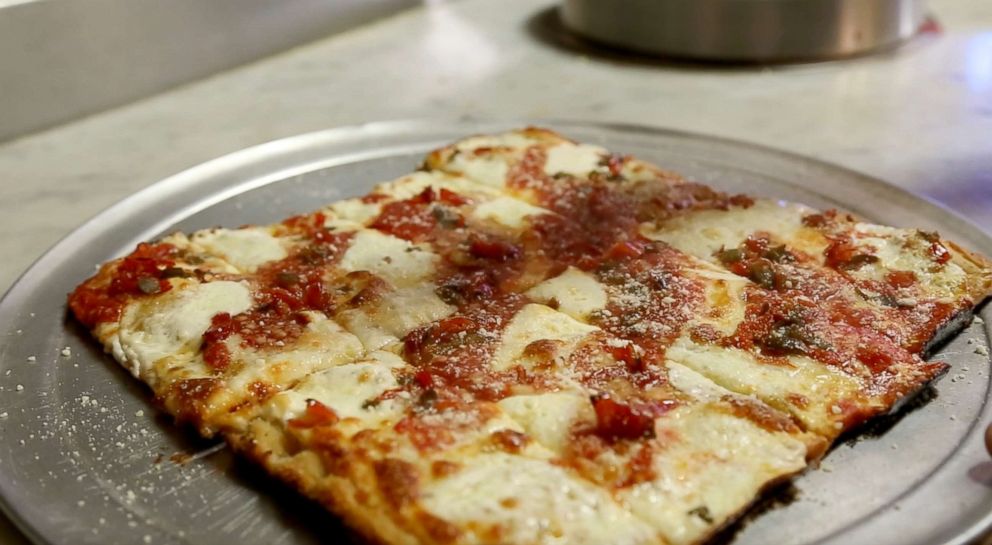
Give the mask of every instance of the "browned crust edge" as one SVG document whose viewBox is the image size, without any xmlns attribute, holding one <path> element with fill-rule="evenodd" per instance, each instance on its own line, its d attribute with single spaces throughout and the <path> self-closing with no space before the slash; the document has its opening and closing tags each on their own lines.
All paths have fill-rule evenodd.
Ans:
<svg viewBox="0 0 992 545">
<path fill-rule="evenodd" d="M 976 252 L 972 252 L 949 240 L 941 239 L 942 244 L 952 250 L 952 255 L 956 263 L 964 269 L 968 278 L 969 290 L 968 296 L 971 298 L 973 307 L 979 305 L 983 300 L 992 295 L 992 260 Z"/>
<path fill-rule="evenodd" d="M 417 545 L 423 543 L 418 537 L 398 525 L 380 509 L 371 509 L 360 504 L 355 498 L 360 489 L 348 478 L 327 474 L 321 476 L 308 469 L 305 461 L 287 451 L 280 440 L 273 440 L 273 437 L 282 437 L 283 431 L 261 419 L 256 419 L 249 426 L 250 432 L 245 434 L 231 433 L 224 434 L 225 439 L 234 450 L 307 497 L 319 503 L 331 513 L 341 518 L 348 527 L 365 543 L 373 545 Z"/>
</svg>

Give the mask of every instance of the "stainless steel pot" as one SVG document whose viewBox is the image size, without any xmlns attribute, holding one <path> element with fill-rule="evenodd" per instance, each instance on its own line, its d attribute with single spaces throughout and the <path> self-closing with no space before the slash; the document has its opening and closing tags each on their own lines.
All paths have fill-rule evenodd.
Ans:
<svg viewBox="0 0 992 545">
<path fill-rule="evenodd" d="M 912 36 L 925 19 L 925 0 L 565 0 L 561 12 L 564 25 L 586 37 L 605 44 L 646 53 L 700 59 L 738 61 L 777 61 L 826 58 L 846 56 L 894 45 Z"/>
</svg>

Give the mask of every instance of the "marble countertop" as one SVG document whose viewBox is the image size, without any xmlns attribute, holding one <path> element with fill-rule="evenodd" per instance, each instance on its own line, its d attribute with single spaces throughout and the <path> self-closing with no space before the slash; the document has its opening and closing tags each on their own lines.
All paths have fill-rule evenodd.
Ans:
<svg viewBox="0 0 992 545">
<path fill-rule="evenodd" d="M 992 3 L 985 0 L 930 0 L 940 31 L 924 34 L 897 51 L 852 60 L 791 66 L 740 68 L 667 64 L 600 53 L 559 42 L 547 15 L 552 2 L 520 0 L 465 0 L 453 3 L 434 3 L 100 115 L 0 145 L 0 222 L 6 235 L 0 239 L 0 293 L 53 243 L 105 207 L 162 178 L 209 159 L 268 140 L 329 127 L 380 120 L 429 117 L 560 118 L 639 123 L 741 139 L 817 157 L 884 179 L 939 200 L 992 232 Z M 0 532 L 2 541 L 18 542 L 11 532 Z"/>
</svg>

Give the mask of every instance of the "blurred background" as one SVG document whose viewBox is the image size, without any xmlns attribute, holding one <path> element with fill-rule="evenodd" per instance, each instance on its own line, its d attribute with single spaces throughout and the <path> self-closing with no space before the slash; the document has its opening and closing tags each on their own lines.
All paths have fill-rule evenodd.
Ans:
<svg viewBox="0 0 992 545">
<path fill-rule="evenodd" d="M 565 0 L 0 0 L 0 228 L 0 294 L 49 246 L 91 216 L 124 197 L 171 174 L 241 148 L 287 136 L 337 126 L 403 118 L 569 119 L 636 123 L 735 138 L 820 158 L 890 181 L 947 205 L 992 232 L 992 0 L 698 0 L 694 1 L 628 0 L 621 2 Z M 0 517 L 0 543 L 25 543 L 6 521 Z"/>
</svg>

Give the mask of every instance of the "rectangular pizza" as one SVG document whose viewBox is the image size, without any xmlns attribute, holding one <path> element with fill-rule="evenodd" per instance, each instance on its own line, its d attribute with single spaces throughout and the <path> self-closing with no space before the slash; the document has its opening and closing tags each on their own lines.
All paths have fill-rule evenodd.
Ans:
<svg viewBox="0 0 992 545">
<path fill-rule="evenodd" d="M 69 296 L 69 308 L 114 358 L 150 387 L 161 408 L 206 436 L 217 436 L 332 512 L 367 540 L 387 544 L 694 544 L 704 542 L 742 514 L 767 489 L 811 467 L 838 436 L 892 409 L 946 371 L 947 365 L 922 359 L 932 342 L 967 320 L 972 309 L 992 292 L 992 264 L 933 233 L 872 225 L 845 213 L 722 193 L 633 158 L 569 140 L 548 130 L 530 128 L 503 134 L 468 138 L 429 154 L 417 172 L 375 187 L 373 191 L 276 224 L 171 234 L 104 265 Z"/>
</svg>

